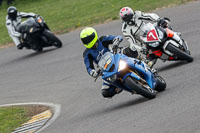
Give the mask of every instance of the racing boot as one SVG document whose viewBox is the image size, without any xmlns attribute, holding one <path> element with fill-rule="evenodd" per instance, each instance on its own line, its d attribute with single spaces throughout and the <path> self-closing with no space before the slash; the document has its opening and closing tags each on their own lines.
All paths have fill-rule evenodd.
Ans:
<svg viewBox="0 0 200 133">
<path fill-rule="evenodd" d="M 120 88 L 115 88 L 116 95 L 117 94 L 118 94 L 122 92 L 122 89 Z"/>
<path fill-rule="evenodd" d="M 17 47 L 20 51 L 21 50 L 24 48 L 24 44 L 22 43 L 21 43 L 17 45 Z"/>
<path fill-rule="evenodd" d="M 103 80 L 103 84 L 101 90 L 102 88 L 102 94 L 104 98 L 111 98 L 116 94 L 118 94 L 123 91 L 122 90 L 121 88 L 117 88 L 109 83 L 110 82 L 104 81 Z"/>
</svg>

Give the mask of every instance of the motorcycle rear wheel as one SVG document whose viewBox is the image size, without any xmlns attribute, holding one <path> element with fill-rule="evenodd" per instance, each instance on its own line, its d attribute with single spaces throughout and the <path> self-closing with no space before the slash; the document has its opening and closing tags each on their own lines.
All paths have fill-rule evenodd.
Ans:
<svg viewBox="0 0 200 133">
<path fill-rule="evenodd" d="M 136 92 L 136 93 L 141 95 L 145 97 L 145 98 L 152 99 L 156 97 L 156 91 L 151 92 L 151 91 L 148 90 L 148 89 L 141 85 L 135 82 L 134 79 L 133 79 L 129 76 L 125 79 L 124 84 L 125 82 L 125 86 L 127 86 Z"/>
<path fill-rule="evenodd" d="M 188 54 L 184 52 L 176 47 L 170 44 L 166 47 L 167 50 L 176 55 L 178 56 L 176 57 L 178 57 L 182 60 L 186 60 L 188 62 L 193 62 L 193 57 L 192 57 Z"/>
</svg>

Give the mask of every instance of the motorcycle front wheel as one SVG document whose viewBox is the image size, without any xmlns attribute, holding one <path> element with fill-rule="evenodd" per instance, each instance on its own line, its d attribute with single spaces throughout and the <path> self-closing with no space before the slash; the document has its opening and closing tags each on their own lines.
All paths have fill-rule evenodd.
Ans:
<svg viewBox="0 0 200 133">
<path fill-rule="evenodd" d="M 166 83 L 164 79 L 160 76 L 159 75 L 154 78 L 156 78 L 156 82 L 157 84 L 155 88 L 156 91 L 160 92 L 165 90 L 166 88 Z"/>
<path fill-rule="evenodd" d="M 47 41 L 51 41 L 49 42 L 54 46 L 58 48 L 61 48 L 62 47 L 62 43 L 59 38 L 56 37 L 51 31 L 47 30 L 46 30 L 43 32 L 44 36 L 49 40 Z"/>
<path fill-rule="evenodd" d="M 176 47 L 170 44 L 166 47 L 167 50 L 174 54 L 182 60 L 186 60 L 188 62 L 193 62 L 193 57 L 190 56 L 192 55 L 190 55 Z"/>
<path fill-rule="evenodd" d="M 156 91 L 152 90 L 153 89 L 150 90 L 148 89 L 144 86 L 143 86 L 135 81 L 132 77 L 128 76 L 125 80 L 124 82 L 125 86 L 135 91 L 136 93 L 141 95 L 145 97 L 145 98 L 152 99 L 156 97 Z"/>
</svg>

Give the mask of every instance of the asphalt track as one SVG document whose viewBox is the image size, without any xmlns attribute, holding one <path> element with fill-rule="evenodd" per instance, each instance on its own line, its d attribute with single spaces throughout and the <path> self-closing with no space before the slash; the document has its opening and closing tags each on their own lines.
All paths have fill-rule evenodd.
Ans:
<svg viewBox="0 0 200 133">
<path fill-rule="evenodd" d="M 49 48 L 40 53 L 35 53 L 29 50 L 20 51 L 13 47 L 4 49 L 0 49 L 0 104 L 20 103 L 29 102 L 44 102 L 61 104 L 61 113 L 54 123 L 41 132 L 46 133 L 126 133 L 200 133 L 200 127 L 200 69 L 199 65 L 200 61 L 200 42 L 200 1 L 196 1 L 181 6 L 163 9 L 155 11 L 161 16 L 166 16 L 170 18 L 173 24 L 173 29 L 177 31 L 181 31 L 183 36 L 188 42 L 194 61 L 193 63 L 177 62 L 167 62 L 163 63 L 159 61 L 156 66 L 164 78 L 167 82 L 167 91 L 158 94 L 156 99 L 148 100 L 138 95 L 132 95 L 126 92 L 117 95 L 111 99 L 104 99 L 101 95 L 101 78 L 95 84 L 92 78 L 88 76 L 83 63 L 82 53 L 84 49 L 80 42 L 79 37 L 80 30 L 75 31 L 64 35 L 59 36 L 65 45 L 61 49 Z M 94 26 L 100 35 L 107 34 L 121 34 L 121 26 L 120 21 L 116 21 L 103 25 Z M 127 43 L 124 40 L 124 45 Z"/>
</svg>

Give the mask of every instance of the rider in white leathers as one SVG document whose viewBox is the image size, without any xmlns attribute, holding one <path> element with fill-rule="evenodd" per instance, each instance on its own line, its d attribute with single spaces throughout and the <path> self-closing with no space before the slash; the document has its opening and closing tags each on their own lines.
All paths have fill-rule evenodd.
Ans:
<svg viewBox="0 0 200 133">
<path fill-rule="evenodd" d="M 22 49 L 25 45 L 24 42 L 22 42 L 20 41 L 21 33 L 20 34 L 17 30 L 17 27 L 21 24 L 22 20 L 22 18 L 36 17 L 36 14 L 32 13 L 18 12 L 16 7 L 12 6 L 7 9 L 7 13 L 8 15 L 6 17 L 6 26 L 8 30 L 8 32 L 10 36 L 14 42 L 18 49 Z"/>
<path fill-rule="evenodd" d="M 125 37 L 129 41 L 130 45 L 131 48 L 136 50 L 139 52 L 138 54 L 141 55 L 140 53 L 141 53 L 145 54 L 148 52 L 146 48 L 143 44 L 141 39 L 140 38 L 145 32 L 145 27 L 144 29 L 145 21 L 146 21 L 150 22 L 156 25 L 161 26 L 164 28 L 167 28 L 168 26 L 169 21 L 165 19 L 159 17 L 157 14 L 153 13 L 146 13 L 139 11 L 134 11 L 129 7 L 123 7 L 120 11 L 120 17 L 122 20 L 122 32 Z M 157 59 L 155 58 L 149 58 L 147 62 L 150 67 L 151 67 L 156 63 Z M 182 40 L 178 40 L 176 41 L 180 41 Z"/>
</svg>

